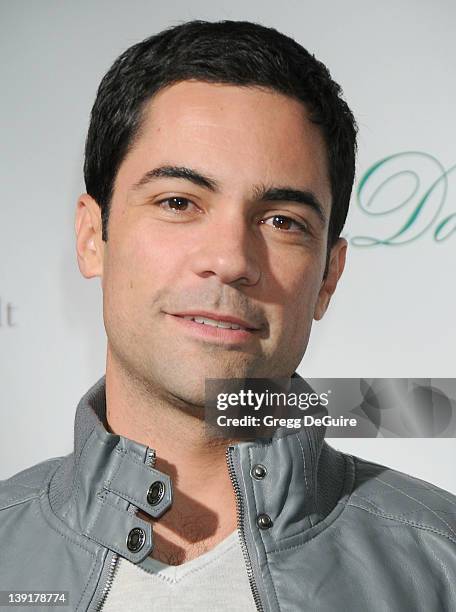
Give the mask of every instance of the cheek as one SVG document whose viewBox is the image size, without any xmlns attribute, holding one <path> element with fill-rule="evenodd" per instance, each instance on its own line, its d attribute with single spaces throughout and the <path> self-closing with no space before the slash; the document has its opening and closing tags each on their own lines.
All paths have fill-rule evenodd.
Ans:
<svg viewBox="0 0 456 612">
<path fill-rule="evenodd" d="M 296 292 L 296 296 L 294 302 L 291 306 L 291 311 L 288 318 L 297 335 L 306 335 L 310 332 L 310 328 L 312 324 L 315 307 L 318 295 L 318 285 L 314 284 L 311 286 L 303 281 L 303 285 Z"/>
<path fill-rule="evenodd" d="M 113 236 L 113 243 L 109 246 L 112 253 L 110 264 L 111 275 L 116 277 L 117 281 L 123 286 L 138 292 L 144 291 L 148 292 L 163 285 L 172 283 L 180 266 L 180 259 L 184 258 L 185 249 L 179 249 L 175 239 L 155 225 L 139 221 L 124 229 L 121 235 Z"/>
<path fill-rule="evenodd" d="M 282 295 L 281 299 L 277 299 L 277 303 L 281 303 L 284 309 L 290 311 L 296 310 L 298 312 L 303 310 L 306 305 L 315 303 L 320 286 L 323 269 L 320 274 L 321 262 L 319 256 L 298 249 L 282 257 L 271 257 L 272 264 L 270 272 L 272 277 L 275 281 L 274 285 Z"/>
<path fill-rule="evenodd" d="M 318 258 L 305 255 L 301 252 L 292 260 L 282 261 L 280 267 L 274 266 L 273 274 L 277 282 L 278 292 L 276 296 L 270 296 L 276 304 L 278 320 L 279 335 L 285 343 L 301 345 L 303 341 L 309 335 L 319 291 L 321 285 L 320 262 Z"/>
</svg>

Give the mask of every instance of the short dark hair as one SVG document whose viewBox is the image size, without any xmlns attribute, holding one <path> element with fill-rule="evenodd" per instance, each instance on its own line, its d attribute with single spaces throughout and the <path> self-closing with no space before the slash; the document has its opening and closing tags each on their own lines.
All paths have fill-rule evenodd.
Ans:
<svg viewBox="0 0 456 612">
<path fill-rule="evenodd" d="M 139 131 L 146 103 L 161 89 L 171 84 L 191 79 L 212 83 L 223 83 L 242 86 L 258 86 L 271 89 L 301 101 L 305 106 L 312 121 L 320 126 L 327 148 L 332 204 L 328 233 L 328 250 L 338 239 L 346 218 L 355 174 L 356 140 L 357 126 L 351 110 L 343 99 L 341 87 L 332 79 L 326 66 L 291 38 L 272 28 L 245 21 L 225 21 L 211 22 L 194 20 L 168 28 L 132 46 L 119 56 L 101 81 L 92 110 L 85 151 L 84 175 L 87 192 L 93 197 L 101 208 L 102 220 L 102 237 L 106 242 L 110 203 L 117 173 L 122 162 L 134 143 Z"/>
</svg>

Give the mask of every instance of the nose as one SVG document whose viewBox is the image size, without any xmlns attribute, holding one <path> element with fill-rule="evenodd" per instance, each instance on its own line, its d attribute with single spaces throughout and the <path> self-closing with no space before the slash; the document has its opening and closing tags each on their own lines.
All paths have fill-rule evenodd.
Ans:
<svg viewBox="0 0 456 612">
<path fill-rule="evenodd" d="M 222 218 L 208 222 L 195 236 L 195 247 L 191 255 L 191 267 L 193 272 L 203 277 L 216 276 L 225 284 L 254 286 L 259 282 L 261 275 L 260 258 L 258 239 L 254 237 L 250 231 L 246 220 L 239 215 L 226 215 Z"/>
</svg>

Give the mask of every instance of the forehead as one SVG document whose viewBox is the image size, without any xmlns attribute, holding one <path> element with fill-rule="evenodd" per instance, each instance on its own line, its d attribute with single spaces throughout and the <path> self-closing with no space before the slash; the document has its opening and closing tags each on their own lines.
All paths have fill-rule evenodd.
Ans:
<svg viewBox="0 0 456 612">
<path fill-rule="evenodd" d="M 265 182 L 293 184 L 318 191 L 322 201 L 330 203 L 330 189 L 328 177 L 326 146 L 319 128 L 309 120 L 307 111 L 300 101 L 268 89 L 191 81 L 183 81 L 162 89 L 145 105 L 140 131 L 120 169 L 118 179 L 123 182 L 134 182 L 142 172 L 146 172 L 159 162 L 199 168 L 218 178 L 221 184 L 238 185 L 260 181 Z"/>
</svg>

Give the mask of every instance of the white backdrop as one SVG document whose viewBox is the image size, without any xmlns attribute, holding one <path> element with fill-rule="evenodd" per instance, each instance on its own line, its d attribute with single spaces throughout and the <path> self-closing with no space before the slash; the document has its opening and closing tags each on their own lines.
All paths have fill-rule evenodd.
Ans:
<svg viewBox="0 0 456 612">
<path fill-rule="evenodd" d="M 291 35 L 328 65 L 334 78 L 340 83 L 360 125 L 357 187 L 370 168 L 385 157 L 410 151 L 380 166 L 365 183 L 358 202 L 355 193 L 345 233 L 350 242 L 362 235 L 392 243 L 361 247 L 351 243 L 346 270 L 326 317 L 314 326 L 309 347 L 298 372 L 312 377 L 455 377 L 456 323 L 455 319 L 456 171 L 438 180 L 456 162 L 455 81 L 456 38 L 456 5 L 450 0 L 397 0 L 393 4 L 361 0 L 343 2 L 311 1 L 254 2 L 193 0 L 189 2 L 119 1 L 1 1 L 0 6 L 1 151 L 0 264 L 0 479 L 43 459 L 71 452 L 76 401 L 104 371 L 105 345 L 99 281 L 85 281 L 79 274 L 75 256 L 73 222 L 76 198 L 83 189 L 82 172 L 83 146 L 91 107 L 99 80 L 123 49 L 164 27 L 190 19 L 244 19 L 261 22 Z M 332 444 L 357 455 L 390 465 L 456 492 L 456 439 L 337 440 Z M 415 209 L 421 211 L 407 229 L 400 233 Z"/>
</svg>

